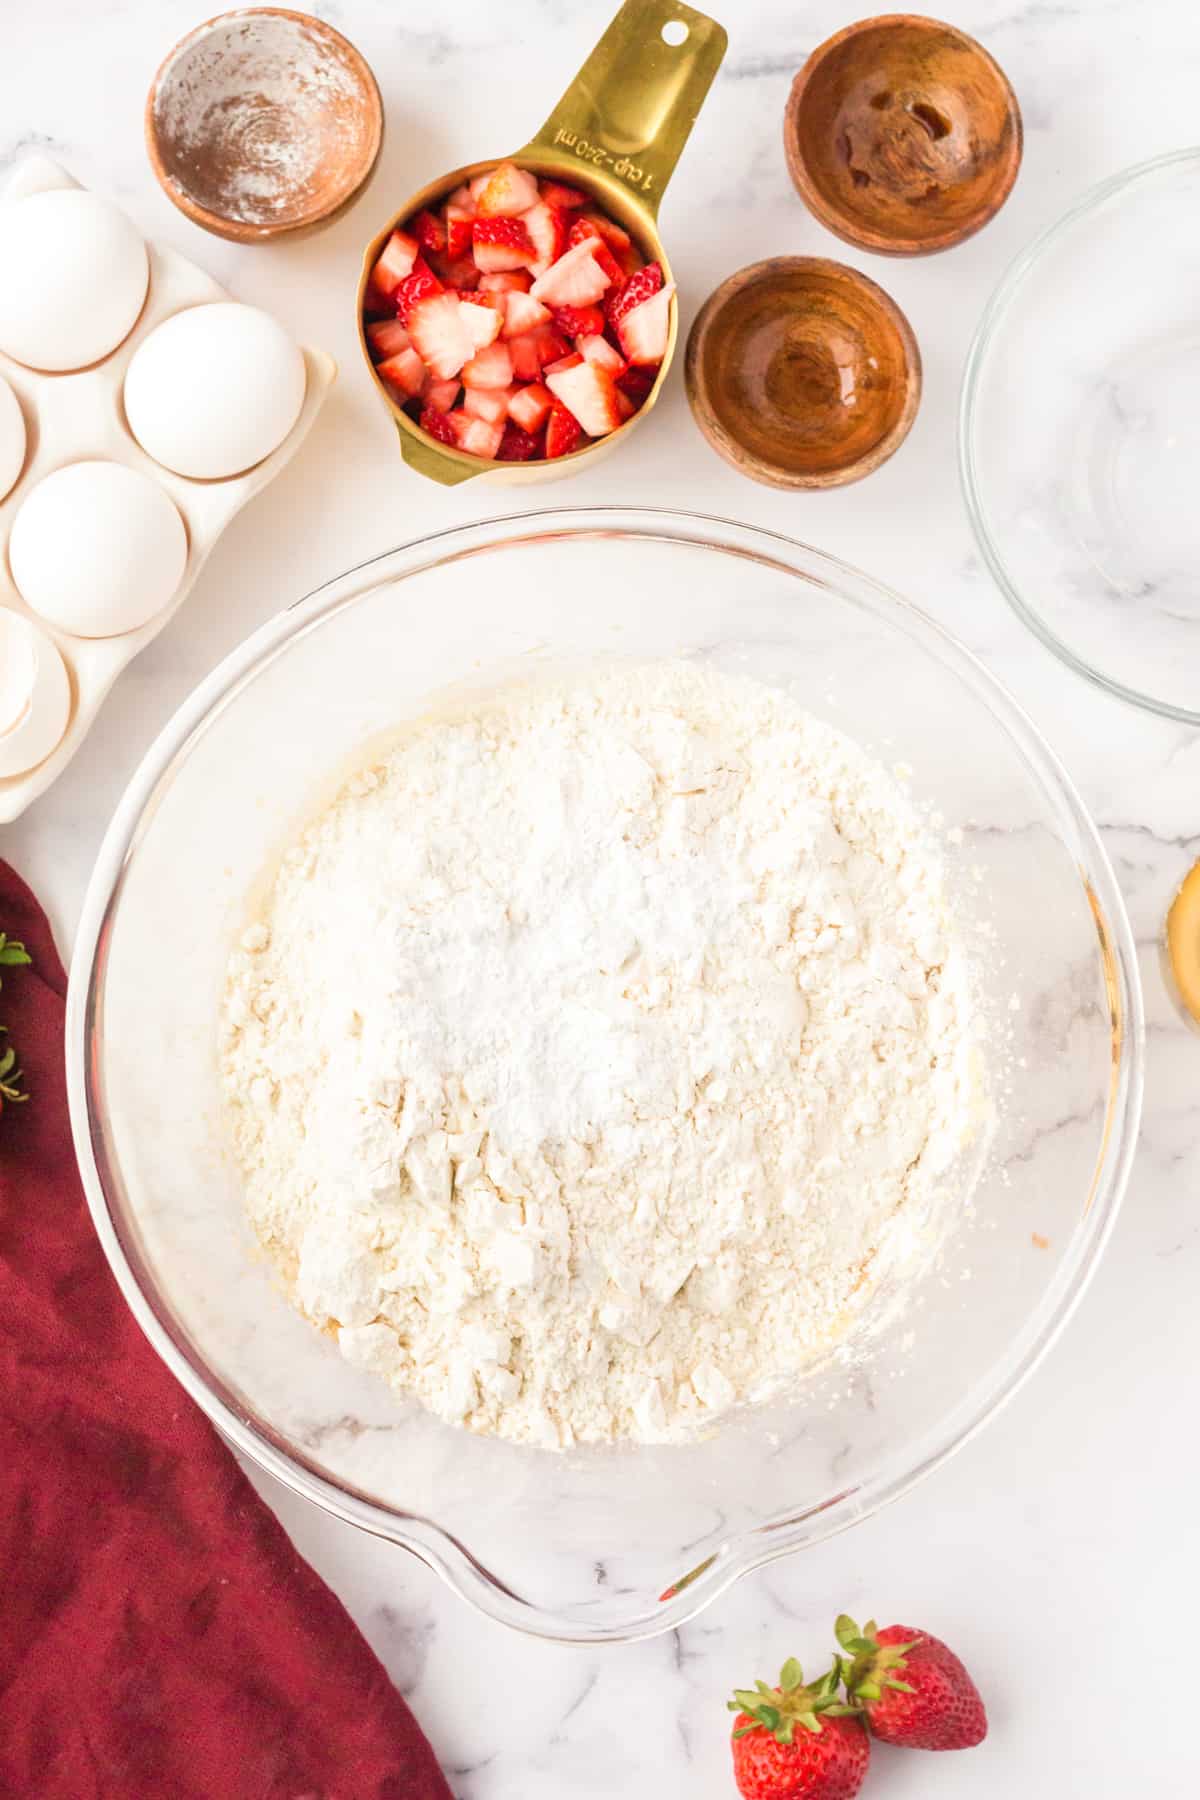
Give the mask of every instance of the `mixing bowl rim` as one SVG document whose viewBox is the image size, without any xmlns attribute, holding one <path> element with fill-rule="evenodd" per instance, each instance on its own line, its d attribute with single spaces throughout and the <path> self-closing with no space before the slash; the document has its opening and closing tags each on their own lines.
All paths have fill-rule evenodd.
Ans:
<svg viewBox="0 0 1200 1800">
<path fill-rule="evenodd" d="M 1071 207 L 1033 238 L 1008 266 L 981 315 L 967 355 L 960 392 L 958 419 L 958 463 L 960 483 L 974 534 L 989 571 L 1017 617 L 1062 663 L 1105 693 L 1164 718 L 1190 725 L 1200 725 L 1200 709 L 1183 706 L 1129 685 L 1093 665 L 1081 652 L 1072 649 L 1025 597 L 1014 576 L 1010 575 L 1000 544 L 988 525 L 975 445 L 982 379 L 990 356 L 1006 322 L 1010 305 L 1049 252 L 1076 227 L 1110 200 L 1145 180 L 1178 166 L 1200 162 L 1200 144 L 1158 155 L 1113 174 L 1086 191 Z"/>
<path fill-rule="evenodd" d="M 229 1443 L 285 1486 L 343 1520 L 411 1551 L 484 1614 L 530 1635 L 564 1643 L 633 1642 L 680 1626 L 751 1569 L 844 1529 L 901 1495 L 962 1447 L 1006 1404 L 1052 1345 L 1083 1295 L 1114 1224 L 1136 1144 L 1143 1080 L 1142 1000 L 1133 939 L 1116 879 L 1099 837 L 1065 770 L 1023 710 L 981 662 L 938 622 L 870 575 L 786 535 L 711 515 L 651 508 L 543 508 L 450 527 L 373 556 L 333 577 L 259 627 L 202 680 L 158 734 L 131 778 L 104 837 L 86 894 L 71 969 L 66 1022 L 67 1079 L 75 1147 L 88 1204 L 103 1248 L 127 1303 L 156 1352 Z M 1113 1055 L 1105 1127 L 1089 1194 L 1052 1280 L 1016 1340 L 956 1406 L 849 1489 L 731 1536 L 697 1569 L 679 1578 L 653 1606 L 597 1625 L 569 1610 L 556 1612 L 517 1593 L 436 1521 L 384 1506 L 320 1470 L 267 1424 L 234 1405 L 198 1347 L 171 1330 L 166 1292 L 140 1280 L 119 1226 L 120 1180 L 106 1153 L 104 1107 L 92 1080 L 105 951 L 127 871 L 173 773 L 225 706 L 299 637 L 391 579 L 401 580 L 457 557 L 509 544 L 601 533 L 745 555 L 804 580 L 823 577 L 839 598 L 916 637 L 924 652 L 944 661 L 998 722 L 1040 789 L 1097 914 L 1100 957 L 1113 1006 Z M 111 1205 L 102 1165 L 119 1195 Z"/>
</svg>

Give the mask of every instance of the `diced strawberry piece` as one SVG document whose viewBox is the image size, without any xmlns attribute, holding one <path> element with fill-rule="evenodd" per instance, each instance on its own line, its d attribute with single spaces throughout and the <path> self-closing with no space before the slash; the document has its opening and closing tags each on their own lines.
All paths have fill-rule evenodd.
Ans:
<svg viewBox="0 0 1200 1800">
<path fill-rule="evenodd" d="M 623 422 L 637 413 L 638 408 L 635 402 L 624 392 L 614 386 L 614 391 L 617 408 Z"/>
<path fill-rule="evenodd" d="M 633 366 L 616 376 L 616 385 L 619 391 L 624 393 L 640 406 L 649 394 L 657 379 L 659 371 L 658 367 L 646 366 Z"/>
<path fill-rule="evenodd" d="M 396 316 L 404 327 L 410 327 L 412 312 L 420 301 L 427 297 L 442 292 L 442 284 L 437 277 L 421 259 L 417 259 L 412 272 L 395 290 L 394 301 Z"/>
<path fill-rule="evenodd" d="M 599 247 L 593 248 L 593 256 L 600 267 L 608 277 L 612 287 L 619 290 L 626 282 L 626 273 L 606 244 L 600 243 Z"/>
<path fill-rule="evenodd" d="M 669 331 L 670 305 L 676 284 L 669 283 L 652 296 L 622 314 L 616 327 L 622 350 L 629 364 L 639 366 L 657 366 L 665 356 Z"/>
<path fill-rule="evenodd" d="M 430 382 L 423 397 L 426 408 L 441 413 L 447 413 L 455 406 L 462 385 L 456 376 L 446 380 Z"/>
<path fill-rule="evenodd" d="M 495 311 L 503 320 L 506 310 L 506 296 L 481 287 L 475 290 L 463 292 L 460 297 L 466 303 Z"/>
<path fill-rule="evenodd" d="M 614 294 L 609 295 L 604 305 L 610 326 L 617 327 L 624 315 L 659 291 L 663 285 L 663 276 L 660 264 L 656 261 L 647 264 L 634 275 Z"/>
<path fill-rule="evenodd" d="M 550 375 L 575 367 L 584 361 L 583 357 L 577 352 L 572 352 L 565 356 L 545 365 L 542 372 L 544 378 L 548 379 Z"/>
<path fill-rule="evenodd" d="M 504 295 L 505 309 L 503 335 L 508 339 L 536 329 L 548 322 L 550 315 L 548 310 L 530 294 L 517 290 Z"/>
<path fill-rule="evenodd" d="M 514 376 L 513 362 L 507 345 L 501 342 L 493 342 L 470 359 L 462 369 L 463 386 L 485 388 L 508 388 L 512 383 Z"/>
<path fill-rule="evenodd" d="M 470 180 L 466 187 L 471 203 L 478 209 L 479 199 L 491 180 L 493 171 L 487 170 Z"/>
<path fill-rule="evenodd" d="M 615 378 L 627 368 L 624 359 L 602 334 L 583 336 L 577 339 L 577 348 L 585 359 L 609 371 Z"/>
<path fill-rule="evenodd" d="M 611 278 L 599 265 L 596 254 L 603 249 L 598 239 L 589 239 L 568 250 L 534 281 L 531 291 L 535 297 L 554 307 L 589 305 L 599 299 L 611 285 Z"/>
<path fill-rule="evenodd" d="M 567 335 L 575 338 L 603 333 L 605 321 L 603 311 L 597 306 L 564 306 L 554 309 L 553 317 L 555 326 Z"/>
<path fill-rule="evenodd" d="M 629 233 L 612 219 L 595 210 L 583 214 L 573 227 L 570 242 L 576 242 L 586 235 L 596 235 L 617 256 L 631 246 L 632 240 Z"/>
<path fill-rule="evenodd" d="M 412 273 L 419 254 L 419 246 L 415 238 L 400 230 L 395 230 L 391 234 L 372 271 L 371 284 L 377 293 L 385 300 L 392 297 L 405 279 Z"/>
<path fill-rule="evenodd" d="M 473 257 L 478 268 L 484 272 L 501 272 L 526 267 L 535 254 L 533 243 L 523 221 L 517 218 L 505 216 L 477 219 L 473 226 Z"/>
<path fill-rule="evenodd" d="M 544 180 L 540 185 L 541 198 L 548 205 L 561 211 L 570 212 L 586 205 L 588 196 L 579 189 L 554 180 Z"/>
<path fill-rule="evenodd" d="M 577 420 L 585 432 L 592 437 L 602 436 L 618 427 L 622 422 L 612 378 L 607 372 L 581 358 L 577 364 L 554 373 L 546 372 L 546 384 L 555 396 Z"/>
<path fill-rule="evenodd" d="M 532 277 L 528 270 L 519 271 L 501 271 L 484 274 L 480 278 L 479 284 L 480 290 L 498 294 L 513 292 L 527 292 L 532 284 Z"/>
<path fill-rule="evenodd" d="M 534 245 L 535 255 L 529 264 L 535 276 L 541 276 L 564 252 L 567 246 L 567 229 L 564 213 L 540 200 L 523 215 L 523 221 Z"/>
<path fill-rule="evenodd" d="M 454 431 L 460 449 L 478 457 L 489 460 L 494 459 L 502 441 L 504 426 L 499 422 L 492 422 L 471 416 L 463 410 L 446 415 Z"/>
<path fill-rule="evenodd" d="M 539 381 L 515 389 L 508 400 L 508 417 L 525 432 L 535 434 L 540 430 L 554 402 L 549 390 Z"/>
<path fill-rule="evenodd" d="M 580 425 L 570 412 L 556 401 L 552 406 L 547 422 L 545 444 L 545 457 L 550 459 L 571 453 L 579 446 L 583 435 Z"/>
<path fill-rule="evenodd" d="M 544 365 L 565 355 L 570 347 L 568 342 L 550 326 L 543 326 L 537 330 L 509 340 L 508 345 L 513 361 L 514 373 L 519 380 L 537 380 Z"/>
<path fill-rule="evenodd" d="M 471 250 L 475 212 L 473 204 L 468 208 L 451 201 L 446 205 L 444 219 L 445 251 L 450 258 L 456 261 L 468 257 Z"/>
<path fill-rule="evenodd" d="M 505 419 L 508 414 L 508 405 L 514 389 L 480 388 L 469 387 L 464 389 L 463 410 L 472 416 L 494 422 Z"/>
<path fill-rule="evenodd" d="M 473 346 L 463 315 L 463 306 L 457 294 L 452 292 L 438 292 L 420 299 L 412 309 L 409 319 L 409 329 L 415 346 L 434 378 L 443 381 L 457 375 L 472 354 Z"/>
<path fill-rule="evenodd" d="M 458 447 L 458 436 L 451 422 L 449 413 L 427 405 L 421 413 L 418 421 L 421 428 L 437 440 L 452 447 Z"/>
<path fill-rule="evenodd" d="M 430 251 L 428 255 L 429 264 L 445 286 L 460 291 L 473 290 L 477 285 L 481 276 L 472 256 L 453 259 L 447 254 Z"/>
<path fill-rule="evenodd" d="M 497 297 L 489 295 L 472 295 L 463 297 L 462 321 L 471 344 L 473 355 L 491 345 L 499 336 L 503 322 L 503 311 L 489 303 Z"/>
<path fill-rule="evenodd" d="M 526 461 L 537 457 L 541 450 L 540 440 L 512 423 L 505 426 L 500 444 L 495 454 L 496 460 L 505 461 Z"/>
<path fill-rule="evenodd" d="M 511 163 L 505 162 L 497 166 L 486 185 L 479 194 L 477 203 L 480 214 L 484 216 L 514 216 L 524 213 L 538 202 L 539 197 L 537 180 L 530 172 L 519 169 Z"/>
<path fill-rule="evenodd" d="M 397 318 L 370 322 L 366 327 L 366 335 L 373 355 L 377 357 L 387 357 L 397 354 L 409 346 L 410 338 L 407 329 Z"/>
<path fill-rule="evenodd" d="M 462 184 L 450 194 L 447 205 L 460 209 L 466 214 L 473 217 L 478 209 L 470 184 Z M 486 183 L 487 176 L 480 178 Z"/>
<path fill-rule="evenodd" d="M 440 252 L 447 249 L 447 235 L 445 226 L 442 220 L 428 209 L 424 209 L 411 221 L 412 234 L 423 249 Z"/>
<path fill-rule="evenodd" d="M 378 364 L 378 373 L 389 385 L 409 398 L 415 398 L 421 394 L 426 382 L 426 369 L 421 357 L 411 345 Z"/>
</svg>

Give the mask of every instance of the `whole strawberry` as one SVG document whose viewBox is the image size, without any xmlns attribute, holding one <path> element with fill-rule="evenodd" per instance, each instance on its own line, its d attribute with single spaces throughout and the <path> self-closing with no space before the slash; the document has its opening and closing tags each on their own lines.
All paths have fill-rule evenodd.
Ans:
<svg viewBox="0 0 1200 1800">
<path fill-rule="evenodd" d="M 878 1629 L 872 1620 L 860 1631 L 854 1621 L 843 1614 L 835 1626 L 838 1642 L 849 1660 L 843 1674 L 850 1703 L 861 1711 L 876 1739 L 898 1746 L 938 1751 L 970 1748 L 983 1741 L 988 1730 L 984 1702 L 962 1662 L 943 1642 L 927 1633 L 899 1625 Z"/>
<path fill-rule="evenodd" d="M 754 1690 L 736 1690 L 728 1708 L 738 1714 L 731 1738 L 735 1779 L 743 1800 L 854 1800 L 865 1778 L 870 1756 L 869 1738 L 860 1719 L 840 1700 L 841 1664 L 836 1658 L 832 1669 L 818 1682 L 805 1687 L 800 1666 L 793 1658 L 783 1666 L 778 1687 L 772 1689 L 759 1680 Z"/>
</svg>

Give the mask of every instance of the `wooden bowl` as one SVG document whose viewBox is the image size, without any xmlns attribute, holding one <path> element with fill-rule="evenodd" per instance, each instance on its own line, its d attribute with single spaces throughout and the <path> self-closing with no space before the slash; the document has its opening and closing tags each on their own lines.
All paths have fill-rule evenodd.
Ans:
<svg viewBox="0 0 1200 1800">
<path fill-rule="evenodd" d="M 916 415 L 921 391 L 921 355 L 907 319 L 887 294 L 868 278 L 838 262 L 812 257 L 780 257 L 753 264 L 730 277 L 710 296 L 695 321 L 686 347 L 685 378 L 693 414 L 710 444 L 736 469 L 761 483 L 791 489 L 823 489 L 861 479 L 885 462 L 904 440 Z"/>
<path fill-rule="evenodd" d="M 947 249 L 975 233 L 993 217 L 1010 193 L 1021 163 L 1023 135 L 1020 108 L 1005 74 L 981 45 L 960 30 L 927 18 L 904 14 L 871 18 L 840 31 L 814 51 L 794 81 L 784 114 L 785 151 L 793 182 L 817 220 L 848 243 L 883 254 L 914 255 Z"/>
<path fill-rule="evenodd" d="M 323 20 L 283 9 L 263 8 L 228 12 L 196 28 L 175 46 L 157 72 L 144 109 L 146 142 L 154 172 L 168 197 L 191 221 L 224 238 L 248 244 L 310 229 L 330 221 L 363 189 L 375 165 L 382 141 L 384 107 L 372 71 L 355 47 Z"/>
</svg>

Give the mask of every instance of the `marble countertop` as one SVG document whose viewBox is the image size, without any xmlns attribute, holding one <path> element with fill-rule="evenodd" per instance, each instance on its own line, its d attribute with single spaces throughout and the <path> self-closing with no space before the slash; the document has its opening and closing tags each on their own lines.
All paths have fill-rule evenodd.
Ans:
<svg viewBox="0 0 1200 1800">
<path fill-rule="evenodd" d="M 834 254 L 880 279 L 910 316 L 925 355 L 925 401 L 907 446 L 866 484 L 823 495 L 787 496 L 742 481 L 709 451 L 691 424 L 678 372 L 656 414 L 623 454 L 538 503 L 650 503 L 706 510 L 789 532 L 882 576 L 951 626 L 1008 683 L 1063 758 L 1102 827 L 1131 911 L 1148 999 L 1148 1082 L 1143 1142 L 1113 1244 L 1073 1324 L 1036 1376 L 982 1435 L 908 1498 L 842 1538 L 758 1572 L 678 1632 L 629 1649 L 569 1650 L 522 1639 L 476 1616 L 417 1563 L 261 1481 L 298 1545 L 349 1605 L 429 1732 L 458 1800 L 723 1800 L 730 1794 L 725 1693 L 794 1654 L 815 1660 L 840 1609 L 927 1625 L 963 1650 L 990 1702 L 990 1741 L 967 1758 L 881 1754 L 873 1792 L 908 1800 L 1195 1795 L 1200 1769 L 1188 1704 L 1178 1705 L 1179 1615 L 1197 1595 L 1199 1458 L 1187 1395 L 1200 1355 L 1200 1040 L 1181 1024 L 1163 987 L 1156 944 L 1170 893 L 1200 849 L 1200 734 L 1110 702 L 1061 669 L 1015 621 L 980 563 L 958 493 L 953 426 L 962 361 L 980 308 L 1014 253 L 1097 179 L 1194 139 L 1200 75 L 1200 12 L 1183 0 L 961 0 L 953 19 L 980 37 L 1009 72 L 1025 109 L 1026 165 L 1009 205 L 981 236 L 945 257 L 888 264 L 837 245 L 807 214 L 786 179 L 779 124 L 791 76 L 813 44 L 858 15 L 841 0 L 741 0 L 725 8 L 730 52 L 661 214 L 680 284 L 684 329 L 710 287 L 741 264 L 780 251 Z M 273 308 L 302 339 L 331 349 L 344 370 L 316 430 L 282 477 L 230 525 L 182 613 L 123 676 L 73 766 L 21 820 L 0 830 L 0 849 L 43 895 L 66 947 L 100 835 L 131 770 L 154 734 L 199 678 L 255 625 L 348 564 L 439 526 L 520 508 L 509 494 L 434 489 L 401 469 L 392 430 L 358 366 L 351 303 L 359 248 L 376 216 L 441 169 L 524 141 L 607 22 L 606 0 L 447 0 L 439 9 L 339 0 L 318 9 L 355 39 L 378 73 L 389 118 L 382 165 L 370 200 L 316 239 L 264 249 L 227 246 L 191 227 L 158 193 L 142 150 L 141 107 L 151 73 L 168 46 L 204 14 L 187 0 L 63 1 L 8 10 L 0 70 L 0 178 L 26 150 L 41 149 L 120 201 L 146 230 L 197 260 L 239 297 Z M 1136 1724 L 1139 1707 L 1154 1711 L 1150 1738 Z"/>
</svg>

